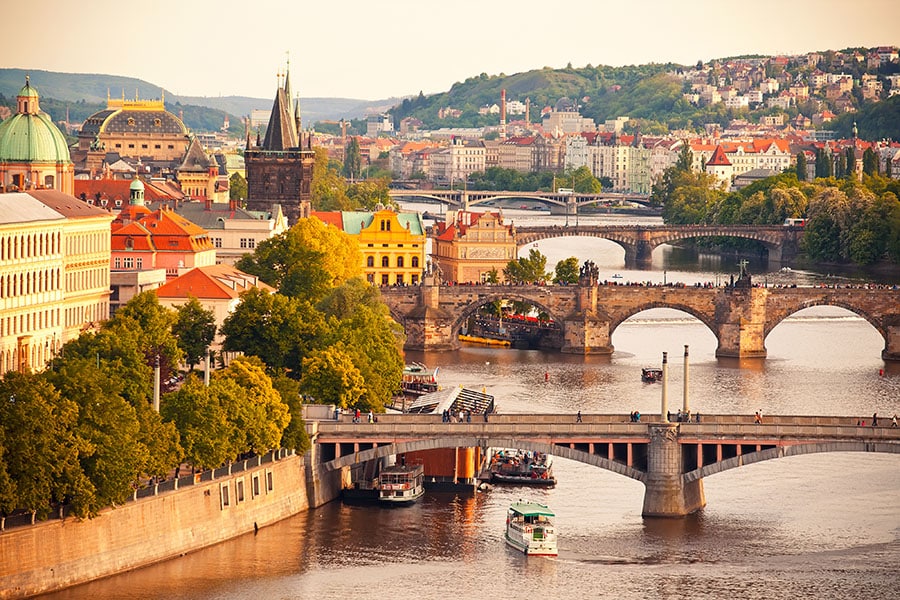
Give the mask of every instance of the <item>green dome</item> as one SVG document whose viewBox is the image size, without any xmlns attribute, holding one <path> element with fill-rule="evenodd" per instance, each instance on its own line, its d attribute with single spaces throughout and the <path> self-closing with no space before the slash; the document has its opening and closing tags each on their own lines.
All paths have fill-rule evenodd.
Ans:
<svg viewBox="0 0 900 600">
<path fill-rule="evenodd" d="M 130 185 L 130 190 L 133 191 L 142 191 L 146 190 L 144 185 L 140 179 L 135 179 Z"/>
<path fill-rule="evenodd" d="M 39 95 L 36 89 L 30 86 L 30 84 L 26 78 L 26 84 L 20 90 L 17 96 L 20 97 L 32 97 L 37 98 Z"/>
<path fill-rule="evenodd" d="M 17 114 L 0 123 L 0 162 L 71 162 L 68 146 L 65 138 L 61 132 L 53 123 L 47 114 L 43 113 L 36 114 Z M 35 88 L 25 87 L 31 91 Z"/>
</svg>

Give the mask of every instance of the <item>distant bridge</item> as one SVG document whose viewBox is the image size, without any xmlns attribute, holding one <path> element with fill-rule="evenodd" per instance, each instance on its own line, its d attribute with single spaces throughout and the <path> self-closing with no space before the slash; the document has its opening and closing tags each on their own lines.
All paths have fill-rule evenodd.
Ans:
<svg viewBox="0 0 900 600">
<path fill-rule="evenodd" d="M 396 199 L 413 200 L 417 198 L 443 203 L 455 207 L 467 209 L 471 207 L 504 200 L 526 200 L 539 202 L 549 206 L 552 214 L 577 214 L 578 208 L 593 205 L 613 205 L 627 202 L 650 207 L 649 196 L 642 194 L 605 192 L 598 194 L 586 194 L 550 192 L 451 190 L 413 190 L 393 189 L 388 191 L 391 197 Z"/>
<path fill-rule="evenodd" d="M 626 264 L 649 263 L 654 249 L 660 245 L 688 239 L 720 237 L 749 239 L 760 243 L 767 249 L 769 260 L 777 262 L 798 256 L 804 228 L 799 226 L 767 225 L 577 225 L 529 226 L 515 227 L 516 245 L 520 247 L 544 239 L 575 236 L 597 237 L 615 242 L 624 248 Z"/>
<path fill-rule="evenodd" d="M 573 414 L 491 414 L 487 422 L 477 419 L 470 423 L 443 423 L 440 415 L 382 415 L 376 424 L 327 421 L 315 422 L 312 429 L 315 463 L 325 472 L 397 454 L 442 448 L 489 447 L 515 448 L 540 452 L 592 465 L 639 481 L 645 485 L 644 516 L 683 516 L 706 505 L 702 483 L 704 477 L 766 460 L 822 452 L 879 452 L 900 454 L 900 428 L 856 426 L 856 417 L 766 416 L 764 424 L 756 424 L 749 415 L 703 415 L 701 423 L 670 423 L 655 415 L 641 415 L 642 422 L 631 422 L 627 415 L 582 415 L 582 422 L 577 422 Z"/>
</svg>

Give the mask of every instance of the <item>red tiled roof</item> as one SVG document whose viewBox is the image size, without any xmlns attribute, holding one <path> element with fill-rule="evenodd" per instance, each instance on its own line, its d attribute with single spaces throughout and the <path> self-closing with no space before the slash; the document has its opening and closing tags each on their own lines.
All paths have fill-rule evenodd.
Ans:
<svg viewBox="0 0 900 600">
<path fill-rule="evenodd" d="M 156 290 L 156 297 L 174 299 L 187 299 L 192 296 L 199 300 L 208 299 L 236 299 L 246 290 L 255 287 L 272 292 L 276 289 L 260 281 L 256 277 L 242 272 L 230 265 L 221 264 L 195 268 L 165 283 Z"/>
<path fill-rule="evenodd" d="M 726 158 L 725 153 L 721 145 L 717 146 L 710 159 L 706 164 L 708 166 L 730 166 L 731 164 L 727 157 Z"/>
<path fill-rule="evenodd" d="M 312 211 L 310 214 L 324 223 L 332 225 L 343 231 L 343 224 L 342 213 L 339 211 Z"/>
</svg>

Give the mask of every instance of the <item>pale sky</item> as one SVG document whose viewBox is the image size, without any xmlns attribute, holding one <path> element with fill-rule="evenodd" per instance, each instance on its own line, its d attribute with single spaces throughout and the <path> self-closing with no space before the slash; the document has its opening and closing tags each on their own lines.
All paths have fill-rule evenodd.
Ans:
<svg viewBox="0 0 900 600">
<path fill-rule="evenodd" d="M 454 84 L 481 73 L 509 75 L 543 67 L 644 64 L 650 62 L 673 62 L 692 65 L 701 60 L 744 54 L 791 54 L 859 46 L 900 45 L 900 0 L 758 0 L 744 3 L 721 0 L 569 0 L 565 1 L 427 0 L 217 0 L 44 0 L 7 2 L 0 12 L 4 24 L 0 42 L 0 64 L 5 67 L 137 77 L 181 95 L 273 97 L 277 72 L 284 69 L 289 52 L 292 89 L 303 97 L 339 97 L 371 100 L 448 90 Z"/>
</svg>

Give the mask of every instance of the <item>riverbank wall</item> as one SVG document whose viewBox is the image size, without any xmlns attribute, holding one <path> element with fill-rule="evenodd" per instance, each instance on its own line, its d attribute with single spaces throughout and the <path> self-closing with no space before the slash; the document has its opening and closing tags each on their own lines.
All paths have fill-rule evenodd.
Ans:
<svg viewBox="0 0 900 600">
<path fill-rule="evenodd" d="M 192 476 L 187 486 L 130 501 L 121 506 L 104 510 L 95 518 L 82 520 L 72 517 L 8 529 L 0 534 L 0 598 L 22 598 L 65 588 L 180 556 L 256 530 L 334 499 L 340 495 L 341 473 L 336 472 L 323 479 L 307 464 L 308 459 L 283 450 L 242 463 Z"/>
</svg>

